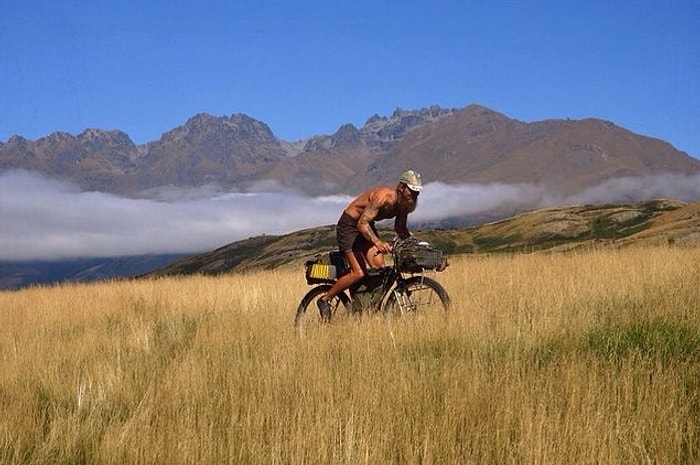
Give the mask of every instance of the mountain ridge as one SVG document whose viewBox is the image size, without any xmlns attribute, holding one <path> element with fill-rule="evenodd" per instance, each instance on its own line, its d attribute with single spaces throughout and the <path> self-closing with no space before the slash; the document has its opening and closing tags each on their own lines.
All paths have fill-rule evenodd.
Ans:
<svg viewBox="0 0 700 465">
<path fill-rule="evenodd" d="M 58 131 L 33 142 L 16 135 L 0 146 L 0 170 L 19 169 L 35 171 L 77 184 L 82 190 L 94 190 L 141 198 L 161 186 L 190 187 L 213 185 L 223 191 L 247 191 L 262 182 L 271 182 L 312 195 L 353 194 L 375 183 L 393 183 L 398 173 L 409 167 L 419 170 L 427 182 L 440 181 L 449 184 L 472 183 L 537 183 L 545 185 L 553 194 L 563 197 L 620 176 L 641 176 L 665 172 L 700 174 L 700 162 L 661 140 L 633 133 L 612 123 L 594 118 L 578 120 L 545 120 L 528 123 L 516 120 L 476 103 L 462 108 L 445 109 L 436 105 L 416 110 L 397 109 L 389 116 L 371 115 L 361 128 L 343 123 L 334 134 L 313 136 L 301 141 L 290 142 L 279 140 L 265 123 L 241 113 L 221 117 L 199 112 L 183 124 L 163 133 L 159 140 L 136 146 L 126 133 L 116 130 L 87 129 L 76 136 Z"/>
</svg>

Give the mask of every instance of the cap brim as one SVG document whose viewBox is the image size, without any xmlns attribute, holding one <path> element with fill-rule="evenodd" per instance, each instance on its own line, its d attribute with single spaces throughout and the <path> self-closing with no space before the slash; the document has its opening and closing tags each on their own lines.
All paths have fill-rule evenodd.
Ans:
<svg viewBox="0 0 700 465">
<path fill-rule="evenodd" d="M 422 190 L 422 186 L 414 186 L 407 184 L 405 185 L 411 190 L 415 192 L 421 192 Z"/>
</svg>

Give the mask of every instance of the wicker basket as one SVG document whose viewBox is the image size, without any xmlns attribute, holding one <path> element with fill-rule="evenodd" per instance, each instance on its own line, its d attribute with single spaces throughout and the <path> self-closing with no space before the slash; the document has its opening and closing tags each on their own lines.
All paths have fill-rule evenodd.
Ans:
<svg viewBox="0 0 700 465">
<path fill-rule="evenodd" d="M 400 245 L 395 252 L 395 260 L 400 271 L 408 273 L 418 273 L 427 270 L 434 270 L 441 271 L 445 269 L 447 265 L 447 261 L 442 251 L 425 244 L 410 242 L 410 243 Z"/>
</svg>

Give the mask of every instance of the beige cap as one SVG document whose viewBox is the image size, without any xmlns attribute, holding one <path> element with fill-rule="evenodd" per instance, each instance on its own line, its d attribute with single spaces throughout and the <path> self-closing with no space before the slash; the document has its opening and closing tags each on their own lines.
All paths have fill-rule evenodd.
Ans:
<svg viewBox="0 0 700 465">
<path fill-rule="evenodd" d="M 422 184 L 421 177 L 419 173 L 413 170 L 406 170 L 401 176 L 398 182 L 403 183 L 410 189 L 414 191 L 418 192 L 422 191 Z"/>
</svg>

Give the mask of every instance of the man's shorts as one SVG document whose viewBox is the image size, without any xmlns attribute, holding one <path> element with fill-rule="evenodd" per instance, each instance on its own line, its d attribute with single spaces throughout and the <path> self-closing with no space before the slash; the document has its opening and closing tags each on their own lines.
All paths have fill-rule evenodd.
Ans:
<svg viewBox="0 0 700 465">
<path fill-rule="evenodd" d="M 372 245 L 369 241 L 366 240 L 359 231 L 357 226 L 358 220 L 353 218 L 344 211 L 337 224 L 336 232 L 337 234 L 337 241 L 341 252 L 346 253 L 358 248 L 365 249 Z M 378 235 L 374 222 L 371 222 L 370 225 L 374 233 Z"/>
</svg>

